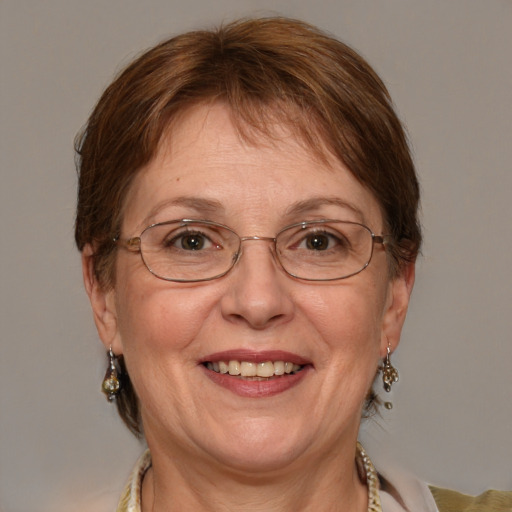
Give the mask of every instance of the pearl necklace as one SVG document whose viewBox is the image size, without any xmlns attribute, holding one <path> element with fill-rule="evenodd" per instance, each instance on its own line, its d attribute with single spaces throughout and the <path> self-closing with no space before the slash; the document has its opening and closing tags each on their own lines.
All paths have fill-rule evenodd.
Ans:
<svg viewBox="0 0 512 512">
<path fill-rule="evenodd" d="M 357 446 L 357 460 L 360 465 L 362 465 L 366 479 L 366 483 L 368 490 L 368 512 L 382 512 L 381 504 L 378 492 L 378 475 L 370 459 L 361 444 L 358 441 Z"/>
<path fill-rule="evenodd" d="M 361 444 L 357 442 L 356 461 L 361 479 L 366 480 L 366 484 L 368 489 L 368 507 L 367 512 L 383 512 L 378 492 L 379 482 L 377 473 L 370 459 Z M 129 486 L 125 491 L 126 496 L 124 498 L 125 501 L 121 501 L 118 507 L 118 512 L 140 512 L 140 500 L 142 480 L 144 475 L 151 464 L 151 457 L 148 449 L 140 459 L 133 472 Z M 130 498 L 130 502 L 124 502 Z"/>
</svg>

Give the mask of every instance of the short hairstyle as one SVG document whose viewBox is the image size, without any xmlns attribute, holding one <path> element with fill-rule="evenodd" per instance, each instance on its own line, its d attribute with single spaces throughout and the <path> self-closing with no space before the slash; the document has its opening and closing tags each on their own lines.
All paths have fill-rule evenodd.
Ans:
<svg viewBox="0 0 512 512">
<path fill-rule="evenodd" d="M 236 21 L 212 30 L 193 31 L 169 39 L 148 50 L 127 66 L 104 92 L 75 143 L 79 181 L 75 236 L 79 251 L 91 243 L 94 272 L 101 286 L 108 289 L 115 285 L 115 237 L 119 235 L 122 223 L 124 200 L 135 175 L 155 156 L 162 138 L 189 107 L 206 102 L 221 102 L 227 106 L 241 135 L 250 138 L 260 136 L 272 137 L 272 121 L 284 122 L 314 152 L 322 158 L 329 151 L 346 166 L 361 184 L 371 191 L 380 206 L 386 227 L 392 241 L 388 246 L 390 273 L 396 276 L 406 264 L 415 260 L 421 246 L 421 231 L 418 219 L 419 189 L 417 177 L 404 130 L 395 112 L 387 88 L 368 63 L 352 49 L 335 38 L 304 22 L 283 18 L 256 18 Z M 138 402 L 121 356 L 120 363 L 123 374 L 123 389 L 117 401 L 119 413 L 129 428 L 137 435 L 142 433 Z M 372 391 L 366 405 L 368 411 L 376 399 Z"/>
</svg>

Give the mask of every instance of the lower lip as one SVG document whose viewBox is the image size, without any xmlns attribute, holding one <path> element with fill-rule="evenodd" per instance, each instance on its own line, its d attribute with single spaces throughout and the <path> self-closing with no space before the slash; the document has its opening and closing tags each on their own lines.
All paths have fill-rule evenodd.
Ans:
<svg viewBox="0 0 512 512">
<path fill-rule="evenodd" d="M 284 392 L 298 385 L 308 374 L 312 366 L 306 366 L 300 371 L 296 373 L 273 377 L 268 380 L 249 380 L 227 374 L 222 374 L 208 369 L 202 366 L 208 377 L 215 383 L 242 397 L 255 398 L 271 397 Z"/>
</svg>

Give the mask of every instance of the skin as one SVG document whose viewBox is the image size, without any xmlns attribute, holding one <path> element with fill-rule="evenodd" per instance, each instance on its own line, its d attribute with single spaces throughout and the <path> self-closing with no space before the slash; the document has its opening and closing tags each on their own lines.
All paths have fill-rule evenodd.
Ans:
<svg viewBox="0 0 512 512">
<path fill-rule="evenodd" d="M 361 273 L 345 280 L 324 283 L 300 281 L 285 274 L 273 257 L 267 241 L 244 243 L 242 257 L 228 275 L 213 281 L 192 284 L 165 282 L 148 272 L 137 253 L 118 250 L 115 288 L 105 291 L 93 277 L 90 246 L 83 253 L 84 281 L 90 298 L 98 331 L 104 345 L 123 355 L 140 401 L 145 434 L 154 462 L 143 482 L 143 510 L 294 510 L 367 510 L 366 487 L 360 482 L 353 464 L 363 402 L 389 343 L 393 351 L 398 344 L 414 279 L 413 265 L 391 281 L 384 247 L 376 245 L 371 264 Z M 203 218 L 227 224 L 241 236 L 274 236 L 284 226 L 305 220 L 333 218 L 363 222 L 377 234 L 383 233 L 383 221 L 378 202 L 339 161 L 321 162 L 284 127 L 276 126 L 276 138 L 245 143 L 233 127 L 227 107 L 216 104 L 193 107 L 163 142 L 154 160 L 138 174 L 127 196 L 122 237 L 137 236 L 150 223 L 180 218 Z M 242 397 L 208 379 L 198 360 L 215 352 L 240 349 L 253 351 L 284 350 L 305 358 L 313 366 L 299 384 L 275 396 L 256 398 Z M 197 209 L 189 205 L 175 205 L 168 202 L 183 196 L 219 201 L 221 208 Z M 335 198 L 351 206 L 322 202 L 307 210 L 290 214 L 290 206 L 312 198 Z"/>
</svg>

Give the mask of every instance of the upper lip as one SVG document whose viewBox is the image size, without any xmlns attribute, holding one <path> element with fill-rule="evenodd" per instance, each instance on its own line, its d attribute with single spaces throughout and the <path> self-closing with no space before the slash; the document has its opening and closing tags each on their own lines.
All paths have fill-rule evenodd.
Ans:
<svg viewBox="0 0 512 512">
<path fill-rule="evenodd" d="M 300 355 L 285 351 L 279 350 L 273 350 L 257 351 L 246 349 L 234 349 L 210 354 L 200 359 L 200 363 L 224 361 L 236 360 L 238 361 L 255 362 L 278 361 L 291 362 L 301 366 L 312 363 L 309 361 Z"/>
</svg>

